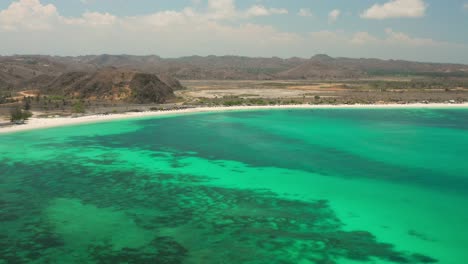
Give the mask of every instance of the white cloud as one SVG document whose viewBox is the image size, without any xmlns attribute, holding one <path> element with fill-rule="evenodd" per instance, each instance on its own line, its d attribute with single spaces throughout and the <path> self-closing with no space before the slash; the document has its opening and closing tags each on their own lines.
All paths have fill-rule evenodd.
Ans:
<svg viewBox="0 0 468 264">
<path fill-rule="evenodd" d="M 468 3 L 464 3 L 463 8 L 463 9 L 468 10 Z"/>
<path fill-rule="evenodd" d="M 284 9 L 271 8 L 267 8 L 261 5 L 255 5 L 251 7 L 245 13 L 247 17 L 262 16 L 267 16 L 277 14 L 288 14 L 288 10 Z"/>
<path fill-rule="evenodd" d="M 174 25 L 186 24 L 188 26 L 193 26 L 194 22 L 201 23 L 211 20 L 216 21 L 242 19 L 246 19 L 252 17 L 288 14 L 288 10 L 280 8 L 270 8 L 260 5 L 255 5 L 244 11 L 236 9 L 235 0 L 208 0 L 207 9 L 204 13 L 196 12 L 190 8 L 186 8 L 181 11 L 166 10 L 147 15 L 127 17 L 118 17 L 108 13 L 91 12 L 87 12 L 78 17 L 65 17 L 60 15 L 55 6 L 51 4 L 45 5 L 41 4 L 40 0 L 19 0 L 14 2 L 6 9 L 0 11 L 0 31 L 39 30 L 51 30 L 65 25 L 74 26 L 108 26 L 115 25 L 133 29 L 148 26 L 152 29 L 158 30 L 164 27 L 168 27 Z"/>
<path fill-rule="evenodd" d="M 15 31 L 19 29 L 40 30 L 44 30 L 51 29 L 59 17 L 56 7 L 52 4 L 42 5 L 39 0 L 19 0 L 21 1 L 14 2 L 6 9 L 0 11 L 0 30 Z"/>
<path fill-rule="evenodd" d="M 301 8 L 298 13 L 299 16 L 305 17 L 309 17 L 313 16 L 313 15 L 310 9 L 306 8 Z"/>
<path fill-rule="evenodd" d="M 279 46 L 292 47 L 301 39 L 298 34 L 278 31 L 274 27 L 246 23 L 247 19 L 251 17 L 284 14 L 288 13 L 287 9 L 272 8 L 259 5 L 255 5 L 245 10 L 239 10 L 233 0 L 210 0 L 205 8 L 197 8 L 198 12 L 188 7 L 179 11 L 168 10 L 146 15 L 134 16 L 116 16 L 109 13 L 87 12 L 78 17 L 68 17 L 60 15 L 53 4 L 46 5 L 37 0 L 18 0 L 4 10 L 0 10 L 0 38 L 2 42 L 0 53 L 11 51 L 15 53 L 87 54 L 94 53 L 122 53 L 145 54 L 185 55 L 200 54 L 238 54 L 250 50 L 252 56 L 268 55 L 273 49 L 280 50 Z"/>
<path fill-rule="evenodd" d="M 378 44 L 376 45 L 396 46 L 419 47 L 437 47 L 455 45 L 447 42 L 437 41 L 433 39 L 428 38 L 424 38 L 414 37 L 402 32 L 398 32 L 388 27 L 385 31 L 385 37 L 381 38 L 374 36 L 367 32 L 358 32 L 353 35 L 349 40 L 350 44 L 365 45 L 371 45 Z"/>
<path fill-rule="evenodd" d="M 389 44 L 404 44 L 414 46 L 426 47 L 431 46 L 442 46 L 450 43 L 436 41 L 432 39 L 428 38 L 420 38 L 412 37 L 406 34 L 401 32 L 397 32 L 390 28 L 387 28 L 385 31 L 388 37 L 384 40 Z"/>
<path fill-rule="evenodd" d="M 339 17 L 341 15 L 341 11 L 337 9 L 335 9 L 331 11 L 328 16 L 328 19 L 330 23 L 334 23 Z"/>
<path fill-rule="evenodd" d="M 244 11 L 236 9 L 235 0 L 208 0 L 208 13 L 204 14 L 199 14 L 207 17 L 211 19 L 219 20 L 230 19 L 247 18 L 261 16 L 279 15 L 288 14 L 288 10 L 283 8 L 268 8 L 262 5 L 254 5 Z"/>
<path fill-rule="evenodd" d="M 68 18 L 60 17 L 60 20 L 69 25 L 82 25 L 99 26 L 112 25 L 116 23 L 117 23 L 118 19 L 117 17 L 108 13 L 88 12 L 87 12 L 83 14 L 81 18 Z"/>
<path fill-rule="evenodd" d="M 353 34 L 347 34 L 342 31 L 326 31 L 328 30 L 313 32 L 310 35 L 314 41 L 323 42 L 338 42 L 348 44 L 363 46 L 370 46 L 375 45 L 388 48 L 393 46 L 408 47 L 423 47 L 427 48 L 430 47 L 457 46 L 457 45 L 439 41 L 428 38 L 424 38 L 414 37 L 402 32 L 397 32 L 390 28 L 385 29 L 385 36 L 380 38 L 364 31 L 357 32 Z"/>
<path fill-rule="evenodd" d="M 367 32 L 358 32 L 354 34 L 350 40 L 350 41 L 352 44 L 363 45 L 370 44 L 374 43 L 378 41 L 378 39 Z"/>
<path fill-rule="evenodd" d="M 154 30 L 158 30 L 162 28 L 168 28 L 174 26 L 185 25 L 189 25 L 191 20 L 195 16 L 192 10 L 188 9 L 181 12 L 175 11 L 164 11 L 144 16 L 126 17 L 120 18 L 120 22 L 129 29 L 135 29 L 139 28 L 144 29 L 151 31 Z"/>
<path fill-rule="evenodd" d="M 361 16 L 362 18 L 371 19 L 377 19 L 400 18 L 418 18 L 424 16 L 427 8 L 427 4 L 422 0 L 392 0 L 382 5 L 378 4 L 374 5 L 362 13 Z"/>
<path fill-rule="evenodd" d="M 53 4 L 41 4 L 40 0 L 18 0 L 5 9 L 0 12 L 0 31 L 39 30 L 51 30 L 64 25 L 77 26 L 103 26 L 120 25 L 130 28 L 149 26 L 153 29 L 159 29 L 163 27 L 185 23 L 188 26 L 192 26 L 194 21 L 198 22 L 203 21 L 212 20 L 216 21 L 242 19 L 246 19 L 252 17 L 288 14 L 288 10 L 280 8 L 270 8 L 260 5 L 255 5 L 246 10 L 237 10 L 234 0 L 208 0 L 207 11 L 202 13 L 193 11 L 191 8 L 186 8 L 181 11 L 176 11 L 168 10 L 142 16 L 124 17 L 118 17 L 108 13 L 90 12 L 86 12 L 79 17 L 65 17 L 60 15 Z M 90 0 L 81 0 L 87 3 Z"/>
<path fill-rule="evenodd" d="M 226 19 L 230 18 L 235 17 L 237 12 L 234 0 L 208 0 L 208 7 L 210 15 L 210 17 L 217 19 Z"/>
</svg>

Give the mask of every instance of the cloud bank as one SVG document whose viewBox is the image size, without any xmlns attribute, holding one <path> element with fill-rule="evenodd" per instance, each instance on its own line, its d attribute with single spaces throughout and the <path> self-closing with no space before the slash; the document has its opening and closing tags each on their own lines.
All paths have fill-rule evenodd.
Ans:
<svg viewBox="0 0 468 264">
<path fill-rule="evenodd" d="M 333 56 L 394 58 L 425 61 L 468 61 L 468 57 L 459 54 L 468 54 L 468 50 L 465 46 L 442 42 L 427 38 L 415 37 L 389 28 L 380 32 L 369 32 L 365 31 L 351 32 L 325 30 L 313 32 L 304 32 L 284 31 L 267 24 L 254 23 L 252 18 L 271 16 L 285 16 L 289 14 L 289 10 L 279 7 L 270 7 L 258 4 L 242 9 L 238 8 L 234 0 L 218 0 L 200 1 L 192 6 L 188 6 L 180 10 L 168 10 L 137 16 L 117 16 L 113 14 L 88 11 L 77 17 L 63 16 L 53 4 L 44 4 L 39 0 L 17 0 L 5 9 L 0 11 L 0 38 L 3 42 L 0 46 L 0 54 L 42 54 L 63 55 L 108 54 L 129 54 L 142 55 L 155 54 L 167 57 L 174 57 L 194 55 L 236 55 L 269 57 L 273 56 L 286 57 L 309 57 L 318 53 L 327 53 Z M 329 13 L 330 24 L 341 16 L 341 11 L 337 9 Z M 311 16 L 310 10 L 304 9 L 298 15 Z M 396 0 L 388 3 L 398 3 L 403 0 Z M 388 9 L 388 4 L 381 7 Z"/>
<path fill-rule="evenodd" d="M 416 18 L 423 17 L 426 11 L 427 5 L 423 0 L 392 0 L 382 5 L 376 4 L 364 11 L 361 15 L 362 18 L 371 19 L 377 19 L 400 18 Z"/>
</svg>

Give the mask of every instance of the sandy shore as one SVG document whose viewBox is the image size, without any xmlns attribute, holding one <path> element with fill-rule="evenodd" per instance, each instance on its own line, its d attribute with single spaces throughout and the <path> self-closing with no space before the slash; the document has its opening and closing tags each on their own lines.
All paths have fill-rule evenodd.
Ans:
<svg viewBox="0 0 468 264">
<path fill-rule="evenodd" d="M 179 110 L 165 111 L 155 111 L 104 115 L 92 115 L 80 117 L 68 117 L 46 118 L 32 118 L 22 125 L 14 125 L 2 127 L 0 129 L 0 134 L 10 133 L 22 131 L 63 126 L 100 122 L 114 120 L 132 118 L 146 117 L 170 115 L 191 113 L 214 112 L 228 111 L 249 110 L 274 109 L 312 109 L 335 108 L 420 108 L 468 108 L 468 104 L 408 104 L 404 105 L 400 104 L 383 104 L 381 105 L 288 105 L 266 106 L 244 106 L 222 107 L 204 107 Z"/>
</svg>

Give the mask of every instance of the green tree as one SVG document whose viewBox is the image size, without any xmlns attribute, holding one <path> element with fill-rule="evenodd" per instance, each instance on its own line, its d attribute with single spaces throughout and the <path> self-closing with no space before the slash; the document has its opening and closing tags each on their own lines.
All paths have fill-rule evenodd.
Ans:
<svg viewBox="0 0 468 264">
<path fill-rule="evenodd" d="M 10 113 L 10 121 L 13 123 L 22 123 L 26 120 L 30 118 L 32 115 L 31 111 L 23 110 L 19 107 L 16 107 L 12 109 Z"/>
<path fill-rule="evenodd" d="M 77 102 L 73 105 L 72 112 L 75 113 L 85 113 L 85 107 L 83 103 L 84 102 L 79 101 Z"/>
<path fill-rule="evenodd" d="M 31 106 L 29 98 L 27 98 L 24 102 L 24 110 L 25 110 L 29 111 L 31 108 Z"/>
</svg>

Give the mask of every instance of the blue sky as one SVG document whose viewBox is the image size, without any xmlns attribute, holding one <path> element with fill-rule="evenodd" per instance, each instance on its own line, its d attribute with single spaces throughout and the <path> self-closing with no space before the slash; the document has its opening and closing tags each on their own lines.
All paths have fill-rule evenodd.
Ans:
<svg viewBox="0 0 468 264">
<path fill-rule="evenodd" d="M 155 54 L 165 57 L 174 57 L 192 55 L 242 55 L 249 56 L 310 57 L 317 53 L 326 53 L 333 56 L 390 58 L 426 61 L 468 63 L 468 0 L 291 0 L 287 1 L 273 0 L 173 0 L 169 1 L 143 0 L 1 0 L 0 5 L 0 38 L 6 41 L 0 47 L 0 54 L 31 53 L 66 55 L 78 55 L 102 53 Z"/>
</svg>

